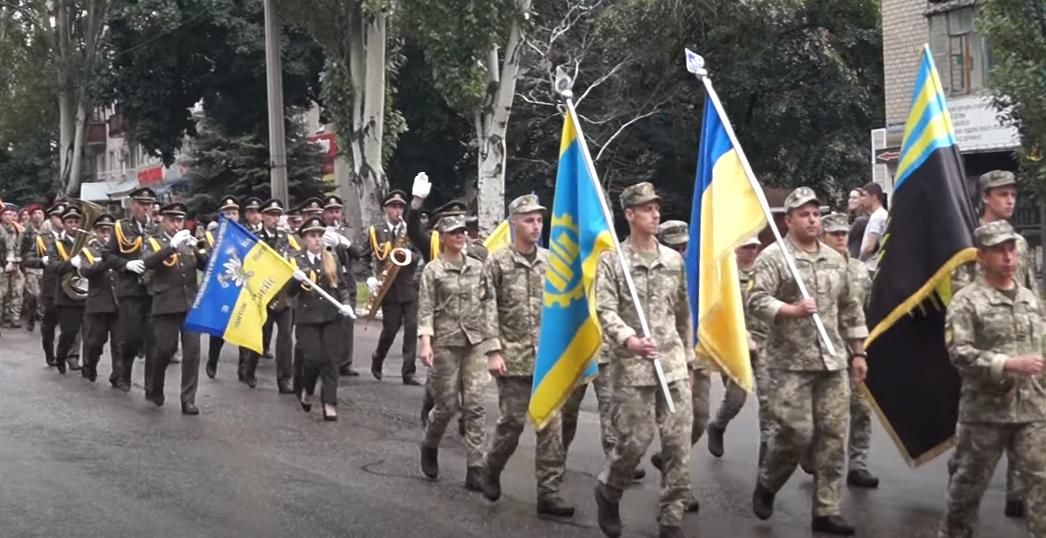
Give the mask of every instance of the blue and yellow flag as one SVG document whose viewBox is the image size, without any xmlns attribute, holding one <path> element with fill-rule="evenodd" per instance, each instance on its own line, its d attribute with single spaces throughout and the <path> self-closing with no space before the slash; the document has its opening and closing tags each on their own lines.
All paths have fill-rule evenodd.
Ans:
<svg viewBox="0 0 1046 538">
<path fill-rule="evenodd" d="M 268 305 L 293 276 L 294 266 L 241 225 L 222 216 L 215 245 L 212 250 L 204 279 L 185 324 L 187 330 L 219 336 L 230 343 L 263 353 L 262 325 L 266 322 Z"/>
<path fill-rule="evenodd" d="M 743 153 L 733 145 L 726 129 L 728 120 L 720 115 L 712 100 L 706 99 L 691 217 L 690 236 L 686 258 L 689 297 L 694 330 L 694 341 L 699 352 L 712 358 L 735 382 L 749 392 L 752 388 L 752 373 L 735 250 L 745 240 L 761 231 L 766 225 L 766 219 L 754 184 L 748 178 L 742 163 Z"/>
<path fill-rule="evenodd" d="M 598 373 L 592 360 L 602 344 L 602 332 L 595 313 L 594 282 L 600 254 L 614 246 L 612 227 L 603 208 L 602 193 L 593 174 L 584 140 L 577 128 L 573 114 L 568 111 L 564 121 L 549 240 L 549 263 L 545 280 L 544 303 L 529 411 L 530 421 L 540 430 L 561 406 L 580 381 Z"/>
<path fill-rule="evenodd" d="M 483 244 L 489 253 L 493 253 L 502 248 L 510 246 L 513 240 L 512 233 L 512 227 L 508 219 L 501 222 L 484 242 Z"/>
</svg>

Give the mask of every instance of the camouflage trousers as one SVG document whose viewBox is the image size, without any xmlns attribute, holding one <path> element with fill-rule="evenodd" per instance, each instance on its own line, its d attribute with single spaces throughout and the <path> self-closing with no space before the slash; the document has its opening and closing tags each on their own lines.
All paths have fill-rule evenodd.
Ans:
<svg viewBox="0 0 1046 538">
<path fill-rule="evenodd" d="M 1046 421 L 1015 424 L 989 423 L 959 423 L 956 450 L 950 464 L 953 470 L 948 487 L 946 511 L 937 535 L 942 538 L 965 538 L 973 536 L 980 503 L 1001 456 L 1005 451 L 1011 459 L 1011 466 L 1019 470 L 1025 482 L 1028 524 L 1031 536 L 1037 538 L 1046 537 L 1046 452 L 1042 448 L 1046 443 Z"/>
<path fill-rule="evenodd" d="M 722 400 L 716 414 L 715 419 L 711 422 L 710 426 L 720 430 L 725 430 L 730 421 L 742 410 L 747 398 L 747 394 L 745 390 L 726 375 L 722 374 L 722 381 L 724 388 L 724 392 Z"/>
<path fill-rule="evenodd" d="M 499 475 L 517 448 L 520 436 L 525 429 L 533 381 L 531 377 L 496 377 L 500 414 L 495 427 L 493 440 L 486 456 L 486 471 L 494 475 Z M 538 499 L 549 499 L 558 495 L 559 487 L 565 473 L 566 453 L 563 440 L 563 428 L 560 413 L 555 413 L 543 429 L 536 431 L 535 474 L 537 485 Z"/>
<path fill-rule="evenodd" d="M 423 445 L 428 448 L 438 448 L 449 423 L 457 413 L 461 411 L 465 424 L 465 438 L 467 467 L 480 467 L 483 463 L 483 448 L 485 444 L 483 390 L 490 377 L 486 369 L 486 361 L 474 346 L 460 347 L 447 347 L 436 344 L 434 348 L 434 364 L 429 373 L 428 386 L 434 399 L 435 404 L 429 415 L 429 422 L 425 431 Z"/>
<path fill-rule="evenodd" d="M 613 502 L 619 501 L 625 489 L 632 483 L 635 471 L 656 433 L 660 434 L 663 469 L 660 496 L 658 523 L 663 526 L 680 526 L 686 503 L 690 496 L 690 468 L 692 413 L 691 388 L 686 381 L 675 381 L 668 386 L 676 411 L 671 414 L 659 386 L 619 386 L 614 388 L 612 405 L 613 411 L 613 426 L 618 437 L 598 480 L 607 487 Z"/>
<path fill-rule="evenodd" d="M 758 405 L 758 411 L 760 442 L 760 447 L 765 447 L 768 443 L 775 430 L 773 422 L 773 417 L 770 411 L 769 395 L 770 393 L 770 372 L 763 361 L 753 360 L 753 367 L 756 389 L 756 393 Z"/>
<path fill-rule="evenodd" d="M 872 413 L 871 404 L 861 390 L 856 386 L 851 386 L 849 433 L 849 472 L 867 470 L 867 460 L 871 438 L 871 417 Z"/>
<path fill-rule="evenodd" d="M 617 434 L 614 430 L 612 420 L 612 407 L 613 391 L 608 369 L 609 364 L 599 364 L 599 375 L 592 381 L 597 400 L 600 424 L 601 442 L 604 453 L 608 458 L 616 441 Z"/>
<path fill-rule="evenodd" d="M 707 369 L 698 369 L 691 371 L 693 382 L 691 385 L 691 404 L 692 414 L 691 445 L 696 444 L 703 435 L 708 425 L 710 417 L 710 401 L 711 371 Z"/>
<path fill-rule="evenodd" d="M 770 371 L 768 409 L 774 425 L 774 431 L 768 442 L 766 455 L 760 466 L 759 483 L 771 492 L 777 492 L 792 475 L 803 453 L 812 446 L 815 481 L 813 511 L 814 517 L 839 515 L 845 463 L 845 447 L 849 416 L 850 388 L 847 371 L 792 371 L 775 369 Z"/>
<path fill-rule="evenodd" d="M 25 282 L 23 300 L 23 311 L 27 312 L 27 318 L 39 320 L 43 318 L 43 301 L 40 300 L 40 290 L 42 275 L 42 270 L 36 269 L 24 269 Z"/>
<path fill-rule="evenodd" d="M 16 271 L 0 273 L 0 299 L 2 299 L 2 316 L 3 320 L 19 324 L 22 308 L 25 280 L 23 273 L 18 269 L 14 270 Z"/>
</svg>

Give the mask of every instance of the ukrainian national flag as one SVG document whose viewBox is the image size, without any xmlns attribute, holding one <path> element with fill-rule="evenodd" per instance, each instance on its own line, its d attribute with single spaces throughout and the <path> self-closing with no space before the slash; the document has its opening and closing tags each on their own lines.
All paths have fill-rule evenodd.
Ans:
<svg viewBox="0 0 1046 538">
<path fill-rule="evenodd" d="M 614 246 L 613 232 L 585 144 L 572 113 L 568 110 L 564 122 L 549 240 L 549 262 L 545 281 L 544 300 L 529 410 L 530 419 L 537 429 L 543 428 L 583 378 L 594 377 L 597 371 L 592 360 L 602 344 L 602 333 L 595 313 L 594 282 L 600 254 Z"/>
<path fill-rule="evenodd" d="M 487 249 L 488 253 L 492 253 L 496 251 L 509 246 L 512 242 L 512 228 L 508 219 L 501 222 L 484 242 L 483 245 Z"/>
<path fill-rule="evenodd" d="M 766 219 L 754 184 L 749 179 L 742 164 L 743 152 L 734 146 L 727 132 L 728 119 L 720 115 L 711 99 L 706 99 L 690 225 L 690 238 L 686 254 L 686 262 L 690 308 L 693 317 L 694 341 L 701 353 L 710 357 L 739 385 L 748 391 L 752 390 L 753 380 L 735 250 L 744 240 L 756 234 L 766 226 Z"/>
<path fill-rule="evenodd" d="M 959 266 L 976 258 L 972 232 L 976 221 L 966 186 L 962 161 L 939 77 L 927 46 L 923 53 L 894 182 L 891 214 L 882 243 L 881 256 L 873 282 L 867 319 L 871 332 L 866 344 L 869 355 L 869 371 L 866 388 L 872 395 L 882 421 L 909 464 L 917 467 L 949 448 L 957 424 L 960 378 L 949 360 L 944 334 L 945 307 L 951 299 L 951 273 Z"/>
<path fill-rule="evenodd" d="M 262 327 L 267 318 L 267 306 L 293 276 L 294 266 L 241 225 L 222 216 L 216 241 L 211 253 L 204 279 L 185 324 L 188 330 L 224 337 L 224 341 L 262 353 L 263 349 Z"/>
</svg>

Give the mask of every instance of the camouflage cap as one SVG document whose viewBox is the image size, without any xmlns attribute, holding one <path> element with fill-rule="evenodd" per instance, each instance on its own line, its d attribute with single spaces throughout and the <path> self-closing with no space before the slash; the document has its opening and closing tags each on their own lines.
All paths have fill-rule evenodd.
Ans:
<svg viewBox="0 0 1046 538">
<path fill-rule="evenodd" d="M 808 187 L 798 187 L 791 192 L 784 201 L 784 207 L 787 212 L 797 209 L 809 203 L 816 203 L 819 207 L 822 203 L 812 189 Z"/>
<path fill-rule="evenodd" d="M 849 232 L 850 228 L 849 220 L 847 215 L 843 213 L 832 213 L 822 218 L 822 228 L 825 233 L 836 233 Z"/>
<path fill-rule="evenodd" d="M 1006 220 L 999 220 L 981 226 L 975 229 L 974 233 L 976 245 L 980 248 L 984 248 L 993 247 L 1008 241 L 1016 241 L 1018 237 L 1012 226 Z"/>
<path fill-rule="evenodd" d="M 1001 170 L 994 170 L 980 176 L 979 180 L 979 184 L 981 192 L 985 192 L 990 189 L 1000 187 L 1012 185 L 1016 185 L 1017 181 L 1015 176 L 1012 172 Z"/>
<path fill-rule="evenodd" d="M 538 196 L 534 194 L 528 194 L 517 197 L 509 203 L 509 212 L 510 216 L 535 212 L 544 211 L 546 208 L 540 205 Z"/>
<path fill-rule="evenodd" d="M 688 243 L 689 239 L 688 223 L 678 220 L 669 220 L 660 224 L 658 230 L 658 240 L 665 245 L 674 246 L 682 245 Z"/>
<path fill-rule="evenodd" d="M 656 192 L 653 185 L 648 182 L 641 182 L 625 188 L 620 195 L 620 201 L 622 208 L 627 208 L 634 207 L 655 201 L 660 201 L 661 197 Z"/>
<path fill-rule="evenodd" d="M 465 217 L 462 215 L 451 215 L 442 217 L 437 224 L 438 231 L 444 233 L 465 229 L 467 226 Z"/>
</svg>

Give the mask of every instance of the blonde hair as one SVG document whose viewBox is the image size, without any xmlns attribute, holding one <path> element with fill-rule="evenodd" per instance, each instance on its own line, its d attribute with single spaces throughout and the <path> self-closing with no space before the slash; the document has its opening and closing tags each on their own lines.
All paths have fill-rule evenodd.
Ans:
<svg viewBox="0 0 1046 538">
<path fill-rule="evenodd" d="M 322 252 L 321 257 L 323 272 L 331 286 L 335 289 L 338 285 L 338 279 L 336 259 L 330 251 L 324 249 Z"/>
</svg>

